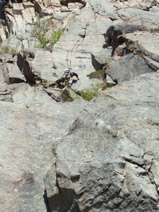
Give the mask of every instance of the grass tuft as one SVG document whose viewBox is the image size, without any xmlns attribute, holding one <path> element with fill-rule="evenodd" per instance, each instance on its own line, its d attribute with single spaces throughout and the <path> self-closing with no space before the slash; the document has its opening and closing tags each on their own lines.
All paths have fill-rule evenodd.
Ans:
<svg viewBox="0 0 159 212">
<path fill-rule="evenodd" d="M 14 56 L 18 54 L 18 53 L 15 48 L 6 46 L 2 47 L 2 48 L 0 52 L 0 55 L 9 54 L 10 54 Z"/>
</svg>

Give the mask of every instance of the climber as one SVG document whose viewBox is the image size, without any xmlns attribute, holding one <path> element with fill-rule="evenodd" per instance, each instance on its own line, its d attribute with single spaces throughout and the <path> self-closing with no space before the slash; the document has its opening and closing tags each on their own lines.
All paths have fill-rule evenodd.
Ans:
<svg viewBox="0 0 159 212">
<path fill-rule="evenodd" d="M 64 72 L 63 77 L 64 79 L 65 77 L 66 81 L 65 83 L 69 85 L 69 87 L 71 87 L 73 83 L 74 83 L 78 80 L 79 80 L 79 77 L 77 73 L 73 72 L 71 72 L 69 68 L 66 68 Z M 77 79 L 76 81 L 74 78 L 73 80 L 74 75 Z"/>
</svg>

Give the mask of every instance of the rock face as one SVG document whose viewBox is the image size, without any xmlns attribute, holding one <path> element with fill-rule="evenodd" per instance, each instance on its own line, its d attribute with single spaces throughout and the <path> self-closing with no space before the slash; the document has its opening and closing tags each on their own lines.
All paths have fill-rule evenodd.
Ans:
<svg viewBox="0 0 159 212">
<path fill-rule="evenodd" d="M 35 211 L 35 207 L 39 211 L 47 211 L 45 203 L 46 198 L 43 191 L 45 190 L 43 178 L 47 174 L 47 170 L 50 169 L 53 164 L 52 158 L 53 160 L 52 144 L 57 142 L 64 135 L 66 130 L 78 113 L 84 103 L 74 102 L 69 104 L 65 103 L 65 109 L 58 103 L 52 100 L 52 98 L 48 96 L 46 92 L 35 88 L 31 88 L 25 84 L 16 87 L 13 93 L 12 98 L 13 103 L 1 101 L 0 103 L 1 109 L 0 118 L 1 116 L 1 158 L 0 162 L 1 166 L 1 193 L 0 198 L 3 211 Z"/>
<path fill-rule="evenodd" d="M 56 178 L 53 188 L 47 187 L 51 211 L 143 211 L 158 211 L 158 172 L 157 168 L 159 153 L 157 148 L 158 142 L 158 96 L 155 94 L 159 84 L 159 72 L 152 74 L 147 74 L 137 78 L 133 81 L 125 83 L 122 86 L 118 86 L 100 94 L 76 119 L 70 128 L 67 135 L 62 140 L 57 147 L 56 152 L 56 168 L 54 171 Z M 53 173 L 47 174 L 47 179 L 51 179 Z"/>
<path fill-rule="evenodd" d="M 159 211 L 158 204 L 158 142 L 159 138 L 158 129 L 158 106 L 159 54 L 158 31 L 159 21 L 158 17 L 159 7 L 159 1 L 149 1 L 141 0 L 137 1 L 89 0 L 30 0 L 20 1 L 0 1 L 0 114 L 1 120 L 0 133 L 0 204 L 3 212 L 37 212 L 93 211 L 123 211 L 127 212 L 134 211 Z M 67 67 L 78 74 L 80 79 L 73 84 L 71 88 L 56 86 Z M 84 100 L 84 94 L 87 98 L 99 94 L 91 103 Z M 111 87 L 104 91 L 107 86 Z"/>
</svg>

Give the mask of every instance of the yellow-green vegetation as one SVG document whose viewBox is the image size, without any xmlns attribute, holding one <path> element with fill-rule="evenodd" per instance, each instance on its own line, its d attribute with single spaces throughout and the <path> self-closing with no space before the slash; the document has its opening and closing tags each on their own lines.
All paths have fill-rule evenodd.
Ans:
<svg viewBox="0 0 159 212">
<path fill-rule="evenodd" d="M 101 80 L 105 80 L 105 70 L 107 67 L 108 63 L 109 62 L 105 61 L 105 64 L 104 64 L 102 69 L 91 73 L 88 75 L 87 76 L 91 79 L 97 78 L 97 79 Z"/>
<path fill-rule="evenodd" d="M 50 44 L 52 45 L 56 44 L 59 40 L 62 34 L 63 34 L 63 30 L 56 30 L 58 31 L 53 31 L 52 35 L 51 33 Z"/>
<path fill-rule="evenodd" d="M 0 46 L 2 44 L 3 40 L 1 36 L 0 37 Z"/>
<path fill-rule="evenodd" d="M 93 72 L 88 75 L 87 75 L 90 79 L 94 79 L 95 78 L 103 80 L 104 79 L 105 71 L 103 69 L 98 71 Z"/>
<path fill-rule="evenodd" d="M 0 51 L 0 55 L 9 54 L 13 55 L 13 56 L 18 54 L 18 53 L 15 48 L 6 46 L 2 47 L 2 49 Z"/>
<path fill-rule="evenodd" d="M 77 94 L 83 98 L 83 99 L 87 101 L 91 101 L 94 97 L 98 95 L 98 94 L 101 90 L 105 90 L 107 88 L 106 84 L 102 83 L 98 83 L 100 84 L 91 85 L 91 88 L 88 89 L 84 89 L 80 91 L 73 89 L 72 90 Z"/>
<path fill-rule="evenodd" d="M 57 147 L 54 145 L 52 148 L 52 152 L 55 157 L 57 153 L 56 150 L 57 152 Z"/>
<path fill-rule="evenodd" d="M 36 22 L 34 23 L 34 27 L 33 27 L 31 35 L 37 39 L 39 43 L 36 47 L 42 48 L 46 47 L 46 46 L 49 41 L 47 37 L 46 36 L 46 32 L 48 31 L 52 24 L 52 20 L 50 18 L 46 19 L 42 19 L 39 17 L 38 17 Z"/>
<path fill-rule="evenodd" d="M 51 18 L 43 19 L 42 20 L 39 16 L 37 20 L 34 24 L 34 26 L 32 30 L 31 35 L 37 39 L 38 43 L 39 44 L 34 47 L 41 48 L 45 48 L 47 44 L 53 45 L 58 42 L 63 32 L 63 30 L 60 30 L 54 31 L 50 34 L 52 35 L 47 35 L 47 32 L 53 27 L 53 23 Z"/>
<path fill-rule="evenodd" d="M 155 32 L 158 33 L 159 33 L 159 28 L 155 28 L 150 30 L 153 34 L 154 31 L 155 34 Z"/>
</svg>

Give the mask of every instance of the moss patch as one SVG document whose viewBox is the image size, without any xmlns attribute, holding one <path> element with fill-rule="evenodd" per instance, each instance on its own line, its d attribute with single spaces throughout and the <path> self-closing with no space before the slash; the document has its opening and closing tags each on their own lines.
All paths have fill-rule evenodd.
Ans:
<svg viewBox="0 0 159 212">
<path fill-rule="evenodd" d="M 149 30 L 152 32 L 150 33 L 156 33 L 154 32 L 159 33 L 159 28 L 157 28 Z"/>
<path fill-rule="evenodd" d="M 84 89 L 80 91 L 78 91 L 74 89 L 72 89 L 76 94 L 80 96 L 86 101 L 91 101 L 94 97 L 98 95 L 98 94 L 101 90 L 105 90 L 107 88 L 106 84 L 102 83 L 99 84 L 91 85 L 91 88 L 89 89 Z"/>
<path fill-rule="evenodd" d="M 98 79 L 103 80 L 105 75 L 105 71 L 104 70 L 101 70 L 93 72 L 88 75 L 87 76 L 91 79 L 97 78 Z"/>
<path fill-rule="evenodd" d="M 3 40 L 0 35 L 0 46 L 2 44 Z"/>
</svg>

